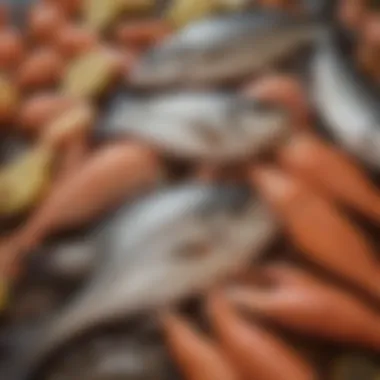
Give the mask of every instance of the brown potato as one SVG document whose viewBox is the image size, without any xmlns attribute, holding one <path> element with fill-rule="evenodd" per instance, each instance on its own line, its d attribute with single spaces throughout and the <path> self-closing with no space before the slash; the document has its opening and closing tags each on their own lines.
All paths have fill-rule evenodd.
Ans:
<svg viewBox="0 0 380 380">
<path fill-rule="evenodd" d="M 131 45 L 144 48 L 148 47 L 162 40 L 166 37 L 172 33 L 172 29 L 164 20 L 156 19 L 147 19 L 149 20 L 136 21 L 134 22 L 128 21 L 121 24 L 117 27 L 115 32 L 117 40 L 122 44 L 129 47 Z"/>
<path fill-rule="evenodd" d="M 35 89 L 35 88 L 51 86 L 57 83 L 61 78 L 64 71 L 64 62 L 60 54 L 56 50 L 49 48 L 42 48 L 33 52 L 23 63 L 19 69 L 17 75 L 17 83 L 24 89 Z"/>
<path fill-rule="evenodd" d="M 62 28 L 62 27 L 66 22 L 65 16 L 63 11 L 57 4 L 49 3 L 38 3 L 34 6 L 33 6 L 30 12 L 28 22 L 28 30 L 32 38 L 36 41 L 45 43 L 54 39 L 56 31 Z"/>
<path fill-rule="evenodd" d="M 101 48 L 97 48 L 89 52 L 70 63 L 63 79 L 62 87 L 63 93 L 70 96 L 79 97 L 91 97 L 100 95 L 118 74 L 123 65 L 120 53 L 116 54 L 112 51 Z"/>
<path fill-rule="evenodd" d="M 0 76 L 0 122 L 9 122 L 14 116 L 17 110 L 19 97 L 18 92 L 13 83 L 8 79 L 4 76 Z"/>
<path fill-rule="evenodd" d="M 86 52 L 91 49 L 96 45 L 98 41 L 96 33 L 84 27 L 78 25 L 68 24 L 59 31 L 57 33 L 56 44 L 59 50 L 63 56 L 70 58 L 76 57 L 81 54 Z"/>
<path fill-rule="evenodd" d="M 32 131 L 39 131 L 44 127 L 52 120 L 70 108 L 77 103 L 76 99 L 56 93 L 47 92 L 35 95 L 30 98 L 22 105 L 18 121 L 20 126 L 25 130 Z"/>
<path fill-rule="evenodd" d="M 20 62 L 23 56 L 24 52 L 24 48 L 22 38 L 20 34 L 17 30 L 9 28 L 0 29 L 0 69 L 3 70 L 12 69 L 17 66 Z"/>
</svg>

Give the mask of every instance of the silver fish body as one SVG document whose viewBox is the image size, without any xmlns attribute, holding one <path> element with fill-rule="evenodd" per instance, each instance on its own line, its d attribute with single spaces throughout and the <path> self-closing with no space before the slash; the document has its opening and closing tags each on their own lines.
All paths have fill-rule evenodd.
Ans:
<svg viewBox="0 0 380 380">
<path fill-rule="evenodd" d="M 135 100 L 119 98 L 101 125 L 100 134 L 107 134 L 113 137 L 128 135 L 147 142 L 166 154 L 183 159 L 222 162 L 228 162 L 251 157 L 269 148 L 274 147 L 276 143 L 281 142 L 291 134 L 291 126 L 288 115 L 284 109 L 269 105 L 254 99 L 250 99 L 231 93 L 205 92 L 184 92 L 161 95 L 145 100 Z"/>
<path fill-rule="evenodd" d="M 262 203 L 253 197 L 248 189 L 236 187 L 219 187 L 200 185 L 188 185 L 153 196 L 127 212 L 122 210 L 99 236 L 98 249 L 105 255 L 107 259 L 78 297 L 40 332 L 38 341 L 33 343 L 33 347 L 20 347 L 21 351 L 17 353 L 14 365 L 9 369 L 12 380 L 27 380 L 27 374 L 33 373 L 44 358 L 62 344 L 100 324 L 132 316 L 142 312 L 150 311 L 202 292 L 227 276 L 248 266 L 256 256 L 260 255 L 276 235 L 278 226 L 272 215 Z"/>
<path fill-rule="evenodd" d="M 366 87 L 350 64 L 341 53 L 335 35 L 331 32 L 323 36 L 318 44 L 312 63 L 312 95 L 315 106 L 323 121 L 339 143 L 349 152 L 367 164 L 374 169 L 380 170 L 380 102 Z"/>
<path fill-rule="evenodd" d="M 312 43 L 321 30 L 322 26 L 319 22 L 300 20 L 284 12 L 259 10 L 252 12 L 248 12 L 215 17 L 199 21 L 191 24 L 176 35 L 170 37 L 147 52 L 129 75 L 129 82 L 133 85 L 139 87 L 150 87 L 180 85 L 203 85 L 218 84 L 236 80 L 257 72 L 274 64 L 293 53 L 298 48 Z"/>
</svg>

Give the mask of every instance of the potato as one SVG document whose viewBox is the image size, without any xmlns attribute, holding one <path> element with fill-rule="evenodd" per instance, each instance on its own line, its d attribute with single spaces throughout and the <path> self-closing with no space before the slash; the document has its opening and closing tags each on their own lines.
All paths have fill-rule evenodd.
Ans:
<svg viewBox="0 0 380 380">
<path fill-rule="evenodd" d="M 106 89 L 110 82 L 113 80 L 120 70 L 120 55 L 115 55 L 108 51 L 102 48 L 98 48 L 89 52 L 70 63 L 63 79 L 62 88 L 63 93 L 69 96 L 80 97 L 90 97 L 97 96 Z"/>
<path fill-rule="evenodd" d="M 27 210 L 36 204 L 36 203 L 44 193 L 50 181 L 50 176 L 54 155 L 52 150 L 44 146 L 40 145 L 23 155 L 0 171 L 0 215 L 5 216 L 10 216 L 18 214 Z"/>
<path fill-rule="evenodd" d="M 44 128 L 50 121 L 70 108 L 77 103 L 76 99 L 56 93 L 47 92 L 35 95 L 31 97 L 22 105 L 19 116 L 18 121 L 22 129 L 35 132 Z"/>
<path fill-rule="evenodd" d="M 33 52 L 23 63 L 19 69 L 17 75 L 17 83 L 24 89 L 34 89 L 53 85 L 59 82 L 64 72 L 64 62 L 60 54 L 52 48 L 42 48 Z"/>
</svg>

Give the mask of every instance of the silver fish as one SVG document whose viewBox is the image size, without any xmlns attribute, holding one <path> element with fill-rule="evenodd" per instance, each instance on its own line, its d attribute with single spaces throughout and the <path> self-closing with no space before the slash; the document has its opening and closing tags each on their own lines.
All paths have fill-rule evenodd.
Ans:
<svg viewBox="0 0 380 380">
<path fill-rule="evenodd" d="M 312 79 L 312 97 L 316 108 L 326 126 L 332 133 L 339 143 L 348 151 L 375 169 L 380 169 L 380 114 L 379 101 L 374 94 L 369 91 L 359 77 L 357 73 L 341 52 L 335 34 L 331 32 L 324 35 L 319 42 L 311 65 Z"/>
<path fill-rule="evenodd" d="M 242 78 L 275 64 L 280 60 L 291 55 L 298 48 L 312 43 L 321 30 L 322 26 L 318 21 L 304 21 L 283 12 L 258 10 L 254 12 L 248 12 L 216 17 L 196 22 L 191 24 L 176 35 L 168 38 L 146 53 L 132 71 L 128 80 L 132 85 L 140 87 L 183 85 L 201 85 L 218 84 Z"/>
<path fill-rule="evenodd" d="M 129 211 L 121 210 L 100 234 L 98 248 L 107 258 L 78 297 L 49 324 L 45 324 L 37 339 L 32 342 L 33 347 L 20 347 L 15 357 L 15 362 L 10 364 L 8 378 L 15 380 L 27 380 L 27 375 L 34 372 L 40 361 L 62 344 L 100 324 L 130 317 L 139 313 L 153 310 L 202 292 L 230 274 L 247 267 L 255 257 L 259 256 L 276 235 L 278 226 L 271 213 L 248 189 L 233 186 L 219 187 L 193 184 L 165 191 L 148 199 Z"/>
<path fill-rule="evenodd" d="M 281 108 L 269 105 L 254 99 L 250 99 L 231 93 L 207 92 L 184 92 L 161 95 L 145 100 L 132 100 L 128 98 L 119 98 L 100 126 L 100 134 L 107 134 L 116 137 L 126 134 L 145 141 L 155 146 L 160 150 L 175 157 L 195 160 L 225 162 L 247 158 L 270 148 L 291 134 L 291 127 L 287 111 Z"/>
</svg>

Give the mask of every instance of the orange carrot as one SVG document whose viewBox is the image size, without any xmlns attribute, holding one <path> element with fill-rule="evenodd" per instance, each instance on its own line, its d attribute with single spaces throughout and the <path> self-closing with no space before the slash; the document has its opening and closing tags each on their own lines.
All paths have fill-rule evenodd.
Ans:
<svg viewBox="0 0 380 380">
<path fill-rule="evenodd" d="M 337 200 L 343 202 L 377 222 L 380 223 L 380 193 L 365 175 L 364 173 L 353 160 L 338 149 L 324 142 L 317 137 L 310 134 L 297 134 L 290 142 L 287 146 L 280 150 L 279 159 L 282 165 L 288 170 L 308 183 L 312 187 L 321 189 Z"/>
<path fill-rule="evenodd" d="M 359 344 L 375 349 L 380 349 L 380 316 L 347 292 L 323 282 L 310 274 L 288 264 L 278 263 L 267 266 L 258 273 L 269 281 L 269 286 L 265 288 L 252 285 L 236 285 L 229 294 L 229 298 L 246 309 L 256 312 L 283 326 L 300 333 L 305 333 L 311 336 L 324 337 L 338 342 Z"/>
<path fill-rule="evenodd" d="M 313 369 L 290 347 L 287 347 L 283 342 L 253 323 L 249 323 L 239 316 L 225 297 L 219 294 L 215 294 L 210 297 L 208 305 L 208 312 L 214 329 L 221 342 L 222 346 L 227 354 L 236 365 L 244 379 L 271 380 L 309 380 L 314 379 Z"/>
<path fill-rule="evenodd" d="M 380 289 L 379 270 L 372 247 L 356 227 L 349 221 L 329 202 L 309 189 L 300 182 L 282 172 L 271 167 L 257 167 L 252 170 L 251 175 L 252 183 L 257 186 L 264 199 L 272 206 L 273 210 L 282 221 L 285 229 L 293 242 L 307 258 L 343 277 L 366 290 L 380 299 Z"/>
<path fill-rule="evenodd" d="M 216 345 L 194 329 L 188 321 L 182 317 L 174 314 L 167 314 L 162 318 L 166 340 L 170 351 L 184 376 L 185 380 L 237 380 L 239 379 L 233 368 L 229 364 L 226 357 L 218 350 Z"/>
</svg>

